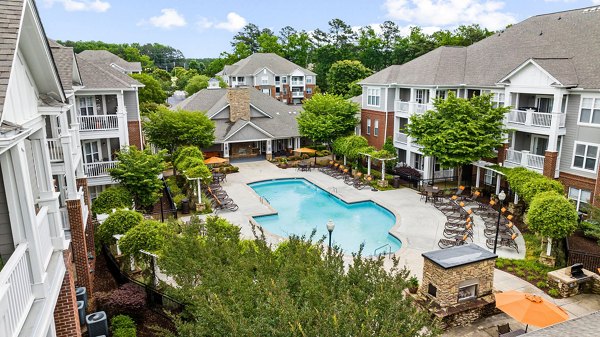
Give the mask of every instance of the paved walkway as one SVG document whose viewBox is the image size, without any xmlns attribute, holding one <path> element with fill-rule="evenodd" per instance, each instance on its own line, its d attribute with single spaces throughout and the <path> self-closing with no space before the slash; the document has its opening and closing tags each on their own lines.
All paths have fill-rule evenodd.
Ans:
<svg viewBox="0 0 600 337">
<path fill-rule="evenodd" d="M 280 169 L 266 161 L 236 163 L 240 168 L 240 173 L 230 174 L 222 185 L 229 195 L 241 207 L 235 212 L 221 211 L 216 214 L 241 227 L 241 235 L 253 239 L 251 216 L 270 214 L 275 211 L 250 188 L 247 183 L 263 180 L 282 178 L 303 177 L 348 202 L 372 200 L 392 211 L 396 217 L 396 223 L 390 231 L 402 241 L 402 248 L 394 254 L 417 278 L 421 279 L 423 264 L 422 253 L 439 249 L 437 242 L 442 238 L 446 217 L 431 204 L 420 200 L 420 196 L 413 190 L 406 188 L 384 191 L 358 190 L 340 180 L 331 177 L 316 170 L 308 172 L 301 172 L 294 169 Z M 515 290 L 539 294 L 552 301 L 567 311 L 572 319 L 600 309 L 600 295 L 580 295 L 567 299 L 552 299 L 530 283 L 497 269 L 495 273 L 494 288 L 502 291 Z M 497 336 L 495 325 L 509 321 L 514 328 L 522 327 L 518 323 L 504 315 L 496 315 L 471 326 L 448 331 L 444 336 L 487 336 L 491 334 L 486 332 L 492 328 L 492 335 Z M 497 253 L 500 257 L 513 258 L 523 258 L 525 254 L 525 244 L 520 236 L 517 242 L 519 246 L 519 254 L 512 248 L 498 247 Z M 474 243 L 486 249 L 482 218 L 475 216 Z M 277 244 L 285 239 L 266 232 L 267 242 Z M 391 266 L 391 259 L 387 259 L 385 264 Z M 536 330 L 534 326 L 529 330 Z M 352 259 L 348 257 L 348 262 Z"/>
</svg>

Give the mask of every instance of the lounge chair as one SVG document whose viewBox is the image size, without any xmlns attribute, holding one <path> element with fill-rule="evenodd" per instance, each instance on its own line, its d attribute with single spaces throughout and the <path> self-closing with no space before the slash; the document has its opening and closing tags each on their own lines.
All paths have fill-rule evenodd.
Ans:
<svg viewBox="0 0 600 337">
<path fill-rule="evenodd" d="M 498 246 L 504 247 L 513 248 L 517 251 L 518 254 L 518 251 L 519 253 L 518 246 L 515 240 L 518 236 L 520 234 L 516 233 L 513 233 L 510 237 L 506 238 L 507 237 L 500 237 L 498 241 Z M 486 245 L 489 249 L 493 249 L 494 245 L 495 237 L 493 238 L 488 238 L 486 241 Z"/>
<path fill-rule="evenodd" d="M 499 233 L 504 235 L 505 236 L 514 234 L 514 231 L 512 222 L 507 223 L 509 224 L 499 226 Z M 495 237 L 496 231 L 496 226 L 492 227 L 490 226 L 491 227 L 486 227 L 486 229 L 484 229 L 484 235 L 488 238 L 490 238 Z"/>
<path fill-rule="evenodd" d="M 462 229 L 454 229 L 446 228 L 443 233 L 444 237 L 449 238 L 454 238 L 459 235 L 465 235 L 473 241 L 473 232 L 472 225 L 473 224 L 469 223 Z"/>
<path fill-rule="evenodd" d="M 462 235 L 464 236 L 454 239 L 440 239 L 438 243 L 438 246 L 442 249 L 463 245 L 465 244 L 468 237 L 467 233 Z"/>
<path fill-rule="evenodd" d="M 500 336 L 507 333 L 511 332 L 511 327 L 510 329 L 509 323 L 505 323 L 507 324 L 497 325 L 498 335 Z"/>
</svg>

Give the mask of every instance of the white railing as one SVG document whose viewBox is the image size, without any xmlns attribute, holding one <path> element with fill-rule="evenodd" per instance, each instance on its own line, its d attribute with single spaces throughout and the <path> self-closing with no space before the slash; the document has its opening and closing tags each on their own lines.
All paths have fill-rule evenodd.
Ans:
<svg viewBox="0 0 600 337">
<path fill-rule="evenodd" d="M 545 158 L 545 156 L 538 155 L 532 154 L 528 154 L 527 157 L 527 167 L 534 168 L 534 169 L 543 170 L 544 166 Z"/>
<path fill-rule="evenodd" d="M 445 169 L 443 170 L 435 171 L 434 174 L 434 178 L 436 179 L 445 178 L 449 178 L 454 176 L 454 169 Z"/>
<path fill-rule="evenodd" d="M 50 162 L 61 162 L 64 160 L 63 151 L 62 145 L 60 139 L 54 138 L 52 139 L 47 139 L 48 148 L 49 150 Z"/>
<path fill-rule="evenodd" d="M 28 243 L 21 243 L 16 248 L 0 272 L 0 331 L 2 335 L 10 337 L 18 335 L 27 317 L 34 300 L 34 295 L 32 289 L 32 283 L 28 258 Z"/>
<path fill-rule="evenodd" d="M 422 114 L 429 110 L 434 110 L 435 108 L 433 104 L 423 103 L 412 102 L 408 102 L 396 100 L 394 104 L 395 111 L 399 113 L 414 114 Z"/>
<path fill-rule="evenodd" d="M 63 230 L 70 230 L 70 224 L 68 215 L 68 211 L 66 207 L 63 207 L 59 209 L 59 210 L 61 218 Z"/>
<path fill-rule="evenodd" d="M 411 103 L 413 110 L 414 113 L 421 114 L 425 113 L 426 111 L 434 109 L 434 106 L 431 104 L 412 103 Z"/>
<path fill-rule="evenodd" d="M 507 149 L 506 154 L 506 161 L 512 163 L 519 165 L 521 164 L 522 160 L 522 152 L 509 149 Z"/>
<path fill-rule="evenodd" d="M 396 112 L 405 113 L 409 113 L 409 103 L 407 102 L 395 100 L 395 110 Z"/>
<path fill-rule="evenodd" d="M 94 177 L 105 176 L 109 175 L 108 170 L 115 167 L 118 161 L 109 161 L 107 162 L 84 163 L 84 168 L 85 174 L 89 177 Z"/>
<path fill-rule="evenodd" d="M 304 81 L 291 81 L 291 85 L 294 86 L 302 86 L 304 85 Z"/>
<path fill-rule="evenodd" d="M 540 155 L 532 154 L 528 151 L 518 151 L 507 148 L 505 161 L 512 166 L 521 166 L 525 167 L 539 171 L 543 171 L 544 168 L 545 156 Z"/>
<path fill-rule="evenodd" d="M 89 213 L 88 207 L 86 203 L 85 194 L 83 190 L 83 187 L 79 187 L 78 195 L 80 200 L 80 205 L 82 213 L 82 221 L 84 224 L 84 229 L 87 225 L 87 221 Z"/>
<path fill-rule="evenodd" d="M 118 117 L 117 115 L 94 115 L 92 116 L 79 116 L 79 128 L 81 131 L 94 130 L 110 130 L 119 128 Z"/>
<path fill-rule="evenodd" d="M 545 128 L 549 128 L 556 124 L 552 123 L 557 123 L 559 127 L 565 127 L 566 114 L 560 113 L 553 113 L 535 112 L 530 110 L 526 111 L 513 109 L 509 112 L 507 116 L 508 122 L 521 125 L 538 127 Z"/>
<path fill-rule="evenodd" d="M 50 260 L 53 250 L 51 238 L 50 226 L 48 216 L 48 207 L 44 205 L 38 212 L 36 216 L 37 228 L 39 235 L 40 245 L 39 245 L 41 261 L 42 261 L 44 268 L 46 268 Z"/>
<path fill-rule="evenodd" d="M 296 97 L 296 98 L 300 97 L 304 97 L 304 92 L 300 91 L 293 91 L 292 93 L 292 97 Z"/>
<path fill-rule="evenodd" d="M 396 132 L 395 135 L 396 136 L 395 139 L 396 141 L 403 144 L 407 144 L 408 142 L 408 135 L 404 133 L 400 132 Z"/>
</svg>

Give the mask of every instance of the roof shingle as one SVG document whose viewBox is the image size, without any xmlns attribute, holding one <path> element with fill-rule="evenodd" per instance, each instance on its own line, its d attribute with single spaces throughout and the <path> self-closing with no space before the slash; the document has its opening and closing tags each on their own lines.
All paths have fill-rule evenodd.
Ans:
<svg viewBox="0 0 600 337">
<path fill-rule="evenodd" d="M 0 121 L 2 115 L 8 87 L 8 83 L 11 72 L 14 56 L 16 52 L 18 35 L 24 4 L 24 0 L 4 0 L 0 2 L 0 89 Z"/>
<path fill-rule="evenodd" d="M 316 75 L 315 73 L 300 66 L 274 53 L 255 53 L 231 65 L 225 66 L 223 70 L 216 75 L 241 76 L 247 75 L 252 76 L 264 68 L 268 68 L 276 74 L 279 75 L 289 75 L 297 69 L 308 75 Z"/>
</svg>

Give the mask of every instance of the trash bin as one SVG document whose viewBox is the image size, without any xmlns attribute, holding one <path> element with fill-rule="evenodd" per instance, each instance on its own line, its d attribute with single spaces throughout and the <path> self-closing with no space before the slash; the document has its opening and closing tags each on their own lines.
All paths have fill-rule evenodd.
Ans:
<svg viewBox="0 0 600 337">
<path fill-rule="evenodd" d="M 399 176 L 395 176 L 394 175 L 392 184 L 394 188 L 399 188 L 400 186 L 400 178 Z"/>
<path fill-rule="evenodd" d="M 181 200 L 182 206 L 182 210 L 181 210 L 183 214 L 189 214 L 190 212 L 190 210 L 189 199 L 185 198 Z"/>
</svg>

